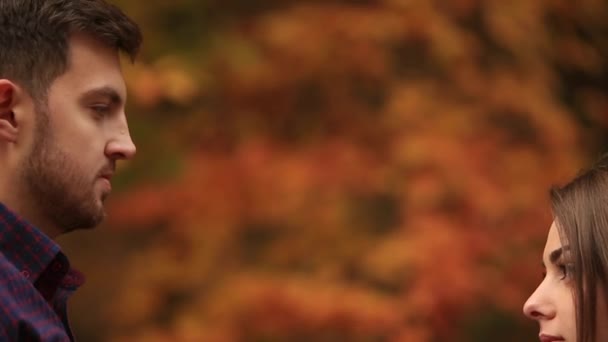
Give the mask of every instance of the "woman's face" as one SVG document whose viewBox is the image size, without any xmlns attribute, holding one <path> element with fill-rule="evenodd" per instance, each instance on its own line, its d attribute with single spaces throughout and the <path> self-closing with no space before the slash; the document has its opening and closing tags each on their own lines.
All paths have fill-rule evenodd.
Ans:
<svg viewBox="0 0 608 342">
<path fill-rule="evenodd" d="M 538 321 L 540 328 L 539 338 L 542 342 L 561 341 L 576 342 L 576 328 L 573 283 L 571 276 L 571 260 L 568 246 L 562 246 L 558 230 L 554 222 L 551 226 L 543 254 L 543 266 L 545 270 L 542 282 L 526 302 L 523 309 L 525 314 L 530 318 Z"/>
<path fill-rule="evenodd" d="M 576 328 L 574 294 L 574 286 L 572 278 L 572 262 L 570 257 L 569 246 L 562 246 L 559 232 L 554 221 L 549 231 L 547 240 L 543 254 L 543 266 L 545 270 L 543 280 L 524 305 L 524 314 L 539 322 L 540 330 L 539 337 L 542 342 L 563 341 L 576 342 Z M 597 297 L 596 326 L 596 341 L 608 341 L 608 313 L 604 294 L 602 289 L 598 287 Z"/>
</svg>

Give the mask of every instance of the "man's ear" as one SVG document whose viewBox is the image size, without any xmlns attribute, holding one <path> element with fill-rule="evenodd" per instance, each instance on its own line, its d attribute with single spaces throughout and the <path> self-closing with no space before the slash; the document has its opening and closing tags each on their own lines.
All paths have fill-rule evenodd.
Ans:
<svg viewBox="0 0 608 342">
<path fill-rule="evenodd" d="M 15 116 L 14 109 L 19 99 L 18 99 L 20 91 L 19 87 L 9 80 L 4 79 L 0 79 L 0 141 L 5 141 L 14 142 L 17 140 L 18 132 L 18 125 Z"/>
</svg>

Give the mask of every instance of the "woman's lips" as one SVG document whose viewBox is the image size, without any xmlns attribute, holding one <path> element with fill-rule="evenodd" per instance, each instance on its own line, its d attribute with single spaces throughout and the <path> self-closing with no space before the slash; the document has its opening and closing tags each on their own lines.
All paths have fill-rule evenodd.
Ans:
<svg viewBox="0 0 608 342">
<path fill-rule="evenodd" d="M 539 337 L 540 341 L 543 342 L 549 342 L 560 341 L 564 341 L 564 338 L 556 336 L 545 334 L 540 334 Z"/>
</svg>

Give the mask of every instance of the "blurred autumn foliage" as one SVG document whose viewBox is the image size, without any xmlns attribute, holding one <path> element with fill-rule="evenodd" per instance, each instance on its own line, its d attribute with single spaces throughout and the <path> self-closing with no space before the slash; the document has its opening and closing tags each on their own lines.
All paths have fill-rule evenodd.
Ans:
<svg viewBox="0 0 608 342">
<path fill-rule="evenodd" d="M 534 341 L 537 328 L 520 315 L 522 303 L 539 281 L 541 251 L 551 219 L 547 193 L 550 186 L 566 181 L 608 145 L 608 3 L 601 0 L 442 0 L 302 0 L 146 1 L 115 1 L 141 24 L 147 38 L 141 61 L 124 69 L 130 91 L 130 126 L 139 148 L 137 158 L 124 166 L 109 207 L 108 223 L 100 230 L 63 239 L 74 263 L 88 274 L 88 283 L 76 297 L 71 316 L 82 341 Z"/>
</svg>

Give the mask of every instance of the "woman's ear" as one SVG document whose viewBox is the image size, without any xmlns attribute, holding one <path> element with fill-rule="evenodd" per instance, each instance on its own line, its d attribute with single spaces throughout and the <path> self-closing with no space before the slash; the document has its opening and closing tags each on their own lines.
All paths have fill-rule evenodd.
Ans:
<svg viewBox="0 0 608 342">
<path fill-rule="evenodd" d="M 16 142 L 18 134 L 18 125 L 15 117 L 14 108 L 18 101 L 18 95 L 19 91 L 17 86 L 9 80 L 4 79 L 0 79 L 0 142 Z"/>
</svg>

